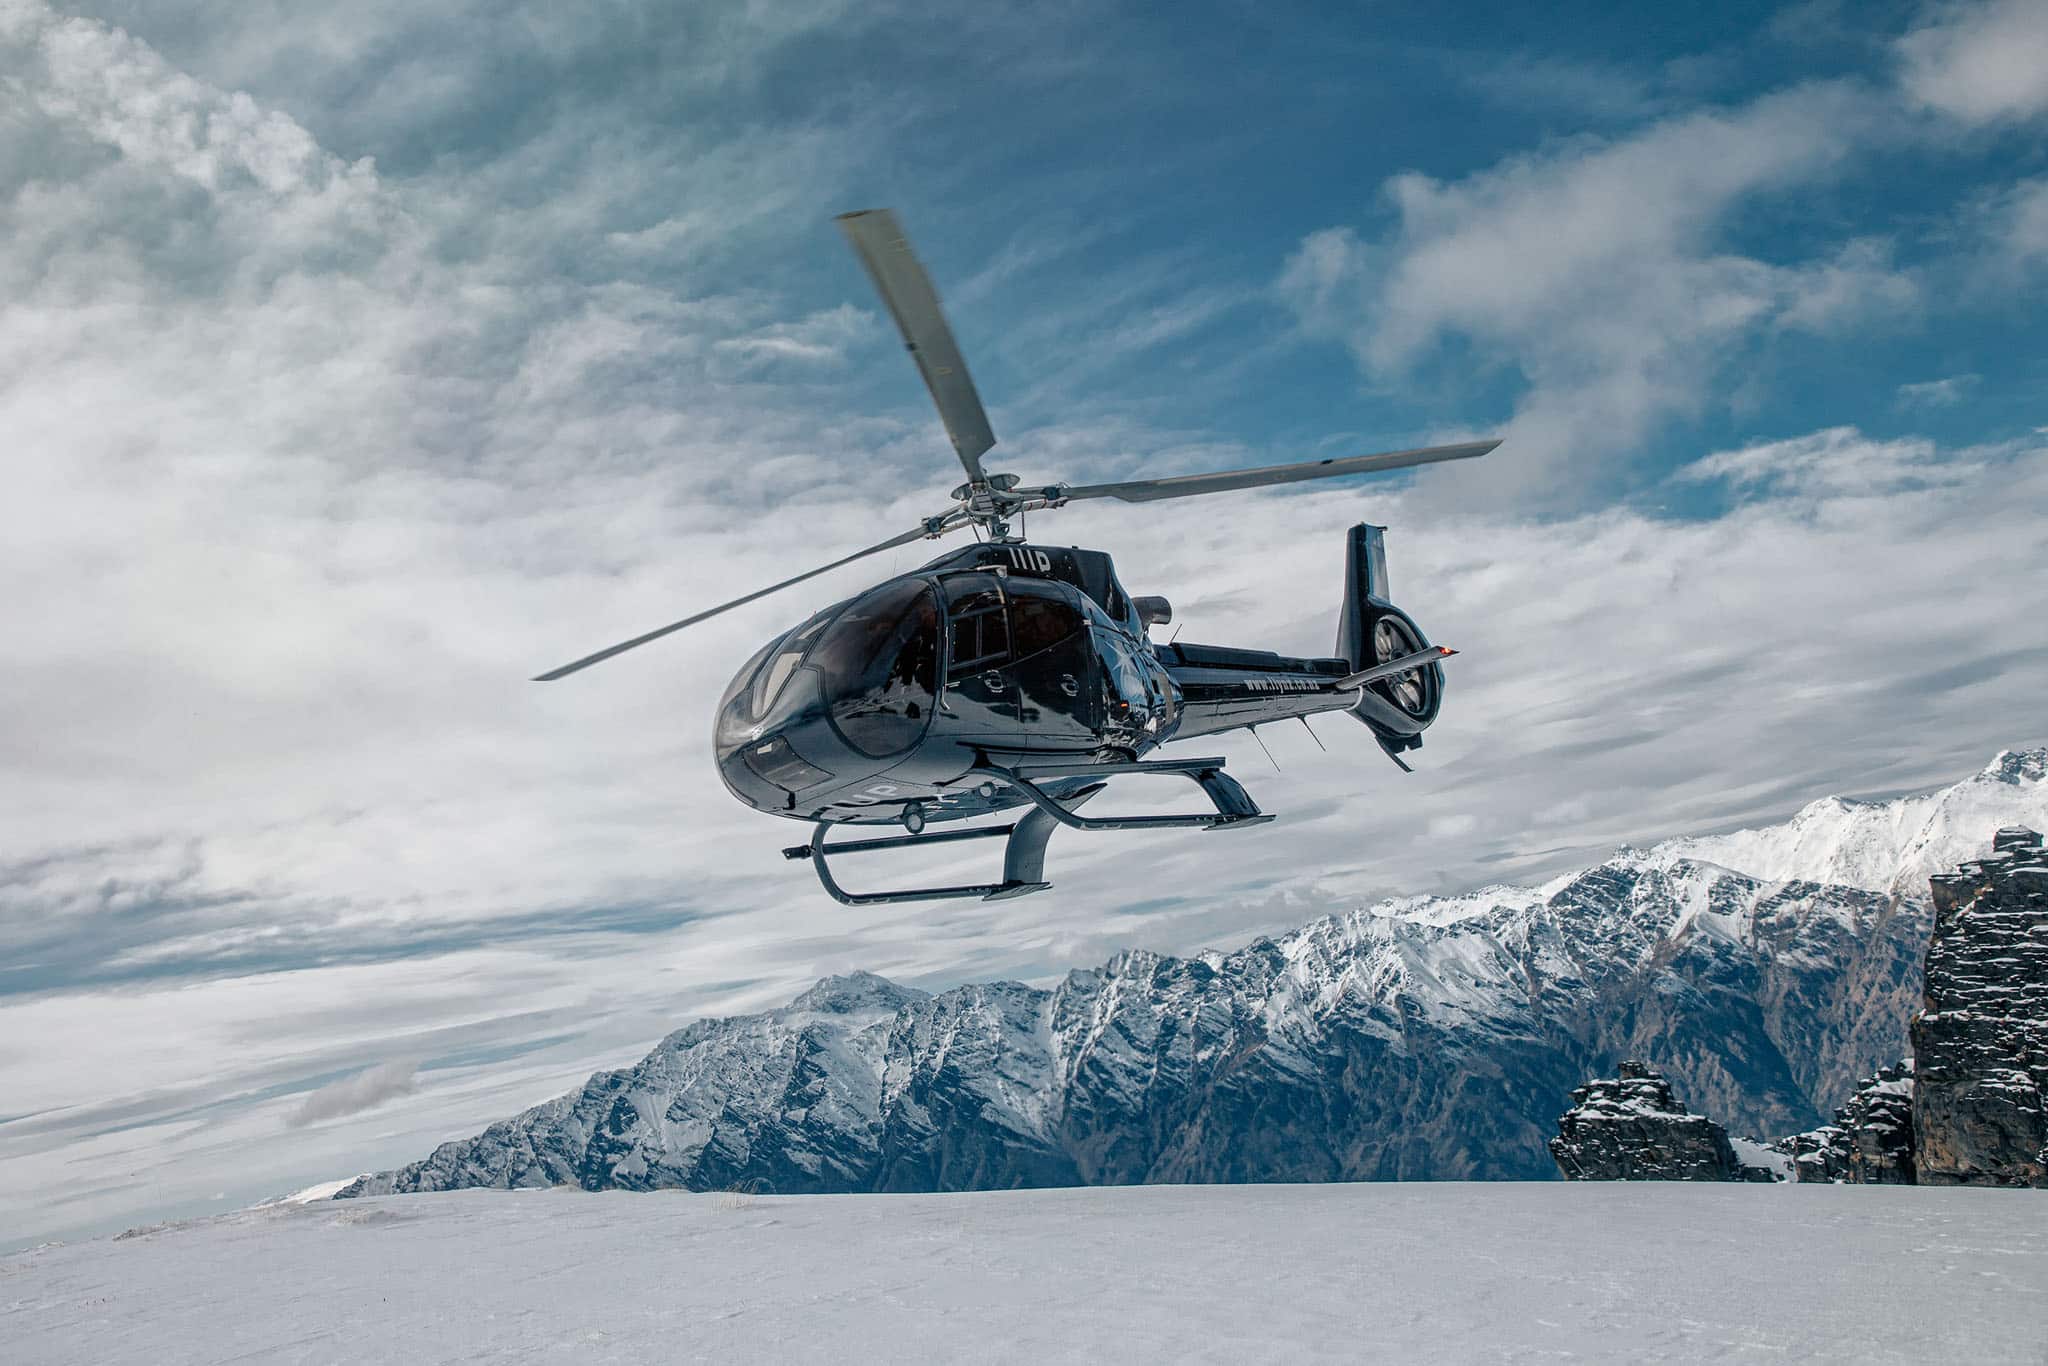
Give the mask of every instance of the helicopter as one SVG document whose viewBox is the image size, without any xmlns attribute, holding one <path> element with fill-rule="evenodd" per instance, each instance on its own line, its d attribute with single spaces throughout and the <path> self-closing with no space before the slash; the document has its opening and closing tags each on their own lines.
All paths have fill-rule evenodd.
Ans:
<svg viewBox="0 0 2048 1366">
<path fill-rule="evenodd" d="M 1218 757 L 1146 757 L 1166 743 L 1339 710 L 1357 718 L 1401 769 L 1442 706 L 1445 647 L 1431 644 L 1413 618 L 1390 602 L 1383 527 L 1350 527 L 1334 655 L 1325 659 L 1150 639 L 1150 628 L 1172 622 L 1168 599 L 1127 593 L 1105 551 L 1031 543 L 1013 530 L 1024 514 L 1097 498 L 1142 503 L 1476 458 L 1498 447 L 1497 439 L 1246 469 L 1109 483 L 1024 486 L 1016 474 L 988 472 L 982 459 L 997 442 L 935 289 L 892 210 L 862 210 L 836 219 L 899 329 L 967 476 L 946 510 L 870 547 L 542 673 L 534 681 L 555 681 L 672 633 L 880 552 L 972 527 L 980 539 L 817 612 L 761 647 L 737 672 L 715 708 L 714 757 L 722 781 L 736 799 L 762 812 L 813 824 L 808 842 L 783 849 L 785 859 L 810 861 L 825 892 L 847 906 L 968 897 L 1003 899 L 1045 891 L 1045 849 L 1055 829 L 1235 829 L 1271 821 Z M 1001 881 L 855 892 L 840 885 L 832 857 L 991 838 L 1006 839 Z M 1146 775 L 1183 778 L 1202 790 L 1214 810 L 1194 813 L 1083 816 L 1080 809 L 1113 780 Z M 901 834 L 828 842 L 839 826 L 900 828 Z M 1011 822 L 948 829 L 956 822 L 1022 809 Z"/>
</svg>

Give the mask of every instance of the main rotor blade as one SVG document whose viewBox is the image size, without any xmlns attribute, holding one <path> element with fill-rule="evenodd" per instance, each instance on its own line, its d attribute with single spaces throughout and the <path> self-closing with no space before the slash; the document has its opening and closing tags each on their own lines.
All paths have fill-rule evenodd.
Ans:
<svg viewBox="0 0 2048 1366">
<path fill-rule="evenodd" d="M 820 567 L 607 648 L 535 677 L 532 681 L 554 681 L 679 630 L 873 554 L 925 538 L 928 533 L 925 527 L 920 527 L 859 551 Z"/>
<path fill-rule="evenodd" d="M 841 214 L 837 220 L 892 314 L 930 392 L 958 456 L 973 482 L 986 481 L 979 457 L 996 444 L 985 411 L 945 317 L 930 278 L 918 260 L 892 210 L 872 210 Z"/>
<path fill-rule="evenodd" d="M 1064 499 L 1111 498 L 1129 502 L 1145 502 L 1308 480 L 1396 469 L 1442 461 L 1473 458 L 1485 455 L 1501 443 L 1497 439 L 1477 442 L 1230 471 L 1104 484 L 1060 487 L 1059 496 Z"/>
</svg>

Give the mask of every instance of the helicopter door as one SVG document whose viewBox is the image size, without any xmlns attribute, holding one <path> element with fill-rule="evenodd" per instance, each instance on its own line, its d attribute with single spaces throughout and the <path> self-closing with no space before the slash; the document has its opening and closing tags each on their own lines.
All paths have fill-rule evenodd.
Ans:
<svg viewBox="0 0 2048 1366">
<path fill-rule="evenodd" d="M 953 575 L 943 580 L 948 602 L 948 659 L 943 706 L 963 723 L 967 734 L 994 732 L 1008 739 L 1017 727 L 1018 705 L 1016 689 L 1004 671 L 1012 660 L 1007 601 L 1000 581 L 990 574 Z"/>
<path fill-rule="evenodd" d="M 1076 744 L 1092 747 L 1102 719 L 1101 667 L 1075 589 L 1060 583 L 1012 578 L 1008 584 L 1010 640 L 1013 658 L 1006 672 L 1014 683 L 1020 721 L 1034 747 L 1068 748 Z"/>
</svg>

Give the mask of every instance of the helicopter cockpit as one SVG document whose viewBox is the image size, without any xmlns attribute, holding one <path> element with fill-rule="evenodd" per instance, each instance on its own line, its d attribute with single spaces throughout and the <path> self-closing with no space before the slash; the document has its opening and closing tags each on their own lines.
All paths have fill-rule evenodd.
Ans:
<svg viewBox="0 0 2048 1366">
<path fill-rule="evenodd" d="M 898 756 L 916 745 L 930 725 L 938 689 L 939 613 L 936 597 L 929 583 L 914 579 L 891 582 L 861 596 L 825 609 L 758 652 L 737 674 L 718 704 L 715 743 L 717 759 L 729 785 L 756 805 L 785 806 L 790 795 L 826 781 L 833 774 L 806 760 L 800 749 L 822 764 L 857 755 L 869 760 Z M 793 748 L 790 733 L 800 732 Z"/>
</svg>

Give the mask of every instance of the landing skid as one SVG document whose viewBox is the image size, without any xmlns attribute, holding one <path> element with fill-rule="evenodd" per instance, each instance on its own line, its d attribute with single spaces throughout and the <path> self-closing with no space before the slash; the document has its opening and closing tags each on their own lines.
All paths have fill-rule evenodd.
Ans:
<svg viewBox="0 0 2048 1366">
<path fill-rule="evenodd" d="M 984 762 L 971 771 L 968 779 L 1007 786 L 1033 803 L 1033 809 L 1013 824 L 826 844 L 830 822 L 818 822 L 808 843 L 783 849 L 789 860 L 809 859 L 827 893 L 844 905 L 861 905 L 956 898 L 1006 899 L 1045 890 L 1052 885 L 1043 879 L 1044 850 L 1052 833 L 1060 824 L 1082 830 L 1161 828 L 1233 828 L 1269 822 L 1273 817 L 1260 811 L 1244 787 L 1222 772 L 1225 760 L 1217 756 L 1192 759 L 1004 766 Z M 1002 882 L 852 893 L 839 886 L 829 867 L 829 855 L 914 847 L 1008 835 Z M 1135 775 L 1183 776 L 1201 787 L 1216 809 L 1211 813 L 1087 818 L 1075 810 L 1103 790 L 1110 777 Z M 1102 778 L 1064 798 L 1052 796 L 1039 783 L 1068 778 Z"/>
</svg>

